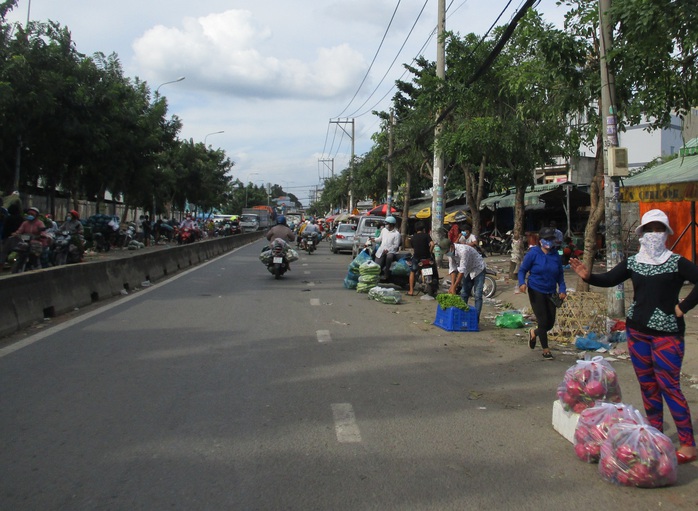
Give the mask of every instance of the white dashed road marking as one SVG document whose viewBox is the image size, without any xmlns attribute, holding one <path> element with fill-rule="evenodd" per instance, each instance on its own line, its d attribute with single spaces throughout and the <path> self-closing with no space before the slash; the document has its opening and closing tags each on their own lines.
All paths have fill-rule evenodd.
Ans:
<svg viewBox="0 0 698 511">
<path fill-rule="evenodd" d="M 321 304 L 319 298 L 311 298 L 310 301 L 310 305 L 313 306 L 318 306 Z"/>
<path fill-rule="evenodd" d="M 331 404 L 335 424 L 335 428 L 337 439 L 340 443 L 354 443 L 361 442 L 361 436 L 355 416 L 352 405 L 348 403 Z"/>
<path fill-rule="evenodd" d="M 318 342 L 321 343 L 326 343 L 331 342 L 330 330 L 318 330 L 316 333 Z"/>
</svg>

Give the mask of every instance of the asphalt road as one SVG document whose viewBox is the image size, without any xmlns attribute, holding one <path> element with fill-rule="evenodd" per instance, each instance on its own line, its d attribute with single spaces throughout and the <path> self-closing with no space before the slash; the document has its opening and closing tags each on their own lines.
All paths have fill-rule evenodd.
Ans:
<svg viewBox="0 0 698 511">
<path fill-rule="evenodd" d="M 409 297 L 399 306 L 380 304 L 341 286 L 351 256 L 331 254 L 326 242 L 313 255 L 304 255 L 281 281 L 275 281 L 258 260 L 260 241 L 118 301 L 32 335 L 0 350 L 0 510 L 458 510 L 695 509 L 698 505 L 698 466 L 682 466 L 677 486 L 656 491 L 617 487 L 601 481 L 596 467 L 577 460 L 570 444 L 550 427 L 555 389 L 575 357 L 560 356 L 550 363 L 528 349 L 522 337 L 486 324 L 478 333 L 449 333 L 432 326 L 435 303 Z M 641 406 L 629 363 L 616 367 L 627 403 Z M 673 424 L 666 432 L 677 441 Z"/>
</svg>

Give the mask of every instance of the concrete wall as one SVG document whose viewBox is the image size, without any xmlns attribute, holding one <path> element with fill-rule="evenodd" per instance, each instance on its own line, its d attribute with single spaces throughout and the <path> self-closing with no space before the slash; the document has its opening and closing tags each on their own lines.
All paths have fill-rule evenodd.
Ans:
<svg viewBox="0 0 698 511">
<path fill-rule="evenodd" d="M 142 281 L 149 280 L 153 283 L 263 237 L 264 231 L 213 239 L 151 252 L 137 252 L 131 257 L 56 267 L 3 277 L 0 283 L 0 337 L 14 333 L 48 317 L 54 317 L 108 298 L 119 295 L 123 289 L 129 291 L 141 286 Z"/>
</svg>

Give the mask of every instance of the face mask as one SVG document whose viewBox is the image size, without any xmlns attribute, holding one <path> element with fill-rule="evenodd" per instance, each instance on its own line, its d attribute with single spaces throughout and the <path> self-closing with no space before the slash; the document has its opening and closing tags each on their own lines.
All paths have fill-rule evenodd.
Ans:
<svg viewBox="0 0 698 511">
<path fill-rule="evenodd" d="M 666 261 L 670 256 L 672 252 L 666 248 L 666 242 L 668 238 L 668 232 L 647 232 L 639 239 L 640 247 L 637 257 L 638 262 L 649 264 L 660 264 Z"/>
<path fill-rule="evenodd" d="M 70 215 L 69 214 L 66 218 L 66 221 L 70 221 L 72 220 L 72 216 Z"/>
<path fill-rule="evenodd" d="M 540 241 L 541 247 L 545 248 L 547 250 L 553 249 L 552 248 L 554 244 L 553 241 L 544 239 Z"/>
<path fill-rule="evenodd" d="M 27 215 L 27 217 L 26 217 L 28 221 L 33 221 L 35 218 L 35 216 L 31 215 Z"/>
</svg>

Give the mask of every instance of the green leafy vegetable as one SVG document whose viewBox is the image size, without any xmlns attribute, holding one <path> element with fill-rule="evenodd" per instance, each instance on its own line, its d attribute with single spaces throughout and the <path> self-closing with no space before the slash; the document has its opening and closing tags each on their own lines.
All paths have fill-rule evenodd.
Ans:
<svg viewBox="0 0 698 511">
<path fill-rule="evenodd" d="M 456 295 L 446 294 L 439 294 L 435 297 L 442 309 L 446 310 L 451 307 L 455 307 L 463 310 L 468 312 L 469 307 L 460 296 Z"/>
</svg>

